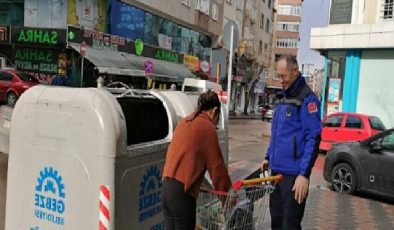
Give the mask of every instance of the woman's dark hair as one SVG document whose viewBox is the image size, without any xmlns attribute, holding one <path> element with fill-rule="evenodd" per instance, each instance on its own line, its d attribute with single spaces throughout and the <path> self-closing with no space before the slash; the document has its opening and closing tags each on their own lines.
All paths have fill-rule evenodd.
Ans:
<svg viewBox="0 0 394 230">
<path fill-rule="evenodd" d="M 198 116 L 201 112 L 206 111 L 207 111 L 216 107 L 217 107 L 218 111 L 218 113 L 220 113 L 221 103 L 217 94 L 214 92 L 210 90 L 206 91 L 208 92 L 202 93 L 199 97 L 198 102 L 198 106 L 195 112 L 194 117 L 194 118 Z"/>
</svg>

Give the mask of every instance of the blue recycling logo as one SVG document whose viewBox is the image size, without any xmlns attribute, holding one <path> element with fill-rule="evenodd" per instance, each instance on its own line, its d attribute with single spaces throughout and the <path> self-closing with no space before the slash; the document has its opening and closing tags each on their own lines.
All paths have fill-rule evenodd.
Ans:
<svg viewBox="0 0 394 230">
<path fill-rule="evenodd" d="M 48 221 L 55 224 L 60 225 L 64 225 L 65 220 L 63 216 L 66 207 L 65 202 L 66 195 L 65 190 L 65 186 L 63 182 L 63 178 L 59 174 L 59 172 L 52 167 L 46 167 L 40 171 L 39 176 L 37 179 L 37 184 L 35 188 L 35 209 L 34 214 L 36 218 Z"/>
</svg>

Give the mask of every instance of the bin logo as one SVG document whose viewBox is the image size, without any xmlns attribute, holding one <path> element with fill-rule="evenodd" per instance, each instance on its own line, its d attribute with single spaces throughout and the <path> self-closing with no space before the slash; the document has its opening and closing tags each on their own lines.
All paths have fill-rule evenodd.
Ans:
<svg viewBox="0 0 394 230">
<path fill-rule="evenodd" d="M 161 179 L 161 173 L 157 166 L 151 166 L 146 172 L 143 177 L 140 183 L 139 200 L 139 221 L 140 223 L 156 215 L 162 211 L 161 198 L 161 190 L 162 186 Z"/>
<path fill-rule="evenodd" d="M 35 188 L 35 209 L 34 214 L 36 218 L 58 225 L 64 225 L 65 221 L 64 219 L 65 205 L 65 187 L 62 181 L 62 176 L 58 175 L 58 171 L 50 167 L 46 167 L 40 171 L 39 176 L 37 180 L 37 184 Z"/>
</svg>

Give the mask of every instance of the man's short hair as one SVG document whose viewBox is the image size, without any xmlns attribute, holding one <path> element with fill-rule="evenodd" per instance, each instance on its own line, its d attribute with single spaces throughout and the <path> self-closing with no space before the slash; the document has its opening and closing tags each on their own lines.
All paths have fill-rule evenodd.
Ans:
<svg viewBox="0 0 394 230">
<path fill-rule="evenodd" d="M 288 54 L 285 54 L 281 56 L 278 60 L 278 62 L 282 60 L 285 60 L 287 64 L 287 69 L 290 70 L 294 66 L 298 67 L 298 63 L 296 57 L 296 56 Z"/>
</svg>

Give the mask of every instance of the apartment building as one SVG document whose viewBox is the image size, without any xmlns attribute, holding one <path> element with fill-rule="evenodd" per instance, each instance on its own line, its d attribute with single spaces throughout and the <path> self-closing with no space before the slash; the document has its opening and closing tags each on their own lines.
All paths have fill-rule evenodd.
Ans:
<svg viewBox="0 0 394 230">
<path fill-rule="evenodd" d="M 276 13 L 274 17 L 274 33 L 273 52 L 274 60 L 271 67 L 272 71 L 269 75 L 266 85 L 267 89 L 267 95 L 268 103 L 273 103 L 274 97 L 277 92 L 282 89 L 282 86 L 279 79 L 277 78 L 276 69 L 276 62 L 281 55 L 288 54 L 297 55 L 298 50 L 299 46 L 299 35 L 301 19 L 302 0 L 276 0 L 275 5 Z"/>
<path fill-rule="evenodd" d="M 394 4 L 392 0 L 347 0 L 339 1 L 331 0 L 328 26 L 321 28 L 312 28 L 310 46 L 314 50 L 319 51 L 325 58 L 325 73 L 323 81 L 322 98 L 322 109 L 323 115 L 338 111 L 364 113 L 379 116 L 387 127 L 394 127 L 394 106 L 392 102 L 394 95 L 392 88 L 394 81 L 392 77 L 392 67 L 394 63 L 394 14 Z"/>
</svg>

